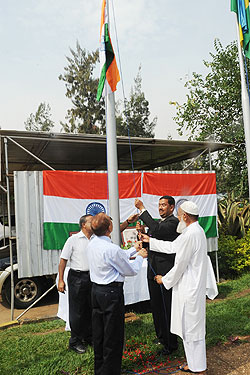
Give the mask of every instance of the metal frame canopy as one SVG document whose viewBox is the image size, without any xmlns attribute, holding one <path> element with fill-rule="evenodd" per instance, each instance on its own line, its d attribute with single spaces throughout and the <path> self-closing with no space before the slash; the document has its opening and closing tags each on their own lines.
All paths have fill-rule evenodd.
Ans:
<svg viewBox="0 0 250 375">
<path fill-rule="evenodd" d="M 25 170 L 29 171 L 47 169 L 45 165 L 40 162 L 39 159 L 46 163 L 55 170 L 106 170 L 106 136 L 87 134 L 69 134 L 57 133 L 35 132 L 8 130 L 0 130 L 0 134 L 1 140 L 0 144 L 1 150 L 0 155 L 3 160 L 4 146 L 4 139 L 8 139 L 8 153 L 9 173 L 20 170 Z M 232 144 L 224 143 L 188 141 L 174 140 L 166 140 L 150 138 L 130 138 L 133 160 L 133 165 L 135 170 L 151 170 L 158 167 L 167 165 L 196 157 L 202 153 L 207 153 L 217 151 L 232 146 Z M 118 165 L 119 170 L 131 170 L 130 146 L 128 137 L 117 137 L 117 143 Z M 33 159 L 35 155 L 38 159 Z"/>
</svg>

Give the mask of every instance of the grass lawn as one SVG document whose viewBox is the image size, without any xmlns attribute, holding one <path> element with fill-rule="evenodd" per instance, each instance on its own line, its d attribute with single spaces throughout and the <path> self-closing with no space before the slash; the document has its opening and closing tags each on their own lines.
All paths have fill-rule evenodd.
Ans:
<svg viewBox="0 0 250 375">
<path fill-rule="evenodd" d="M 64 331 L 64 322 L 60 320 L 49 321 L 22 325 L 0 331 L 0 375 L 71 375 L 84 374 L 89 375 L 93 374 L 93 349 L 89 348 L 83 356 L 67 350 L 70 333 Z M 226 282 L 219 285 L 219 299 L 207 304 L 207 347 L 213 346 L 219 342 L 225 342 L 230 336 L 249 335 L 250 331 L 250 296 L 249 291 L 250 275 L 245 275 L 239 279 Z M 123 356 L 123 371 L 129 373 L 140 371 L 151 363 L 155 365 L 163 363 L 167 366 L 173 359 L 183 356 L 182 344 L 174 356 L 162 357 L 157 354 L 159 348 L 153 342 L 155 336 L 151 314 L 138 314 L 139 319 L 126 324 L 126 346 Z"/>
</svg>

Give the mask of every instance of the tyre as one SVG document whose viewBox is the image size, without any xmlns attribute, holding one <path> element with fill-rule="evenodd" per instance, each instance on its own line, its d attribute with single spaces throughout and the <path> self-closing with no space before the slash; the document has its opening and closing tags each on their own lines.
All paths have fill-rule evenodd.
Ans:
<svg viewBox="0 0 250 375">
<path fill-rule="evenodd" d="M 18 279 L 16 274 L 14 274 L 14 304 L 15 308 L 21 309 L 25 309 L 31 305 L 34 302 L 43 294 L 44 290 L 44 281 L 42 277 L 24 278 Z M 11 302 L 10 277 L 8 277 L 4 285 L 4 299 L 8 302 L 9 306 Z"/>
</svg>

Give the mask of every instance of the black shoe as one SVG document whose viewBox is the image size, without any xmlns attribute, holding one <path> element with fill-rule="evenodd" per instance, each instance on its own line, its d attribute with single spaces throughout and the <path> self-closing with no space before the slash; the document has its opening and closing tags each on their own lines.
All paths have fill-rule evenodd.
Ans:
<svg viewBox="0 0 250 375">
<path fill-rule="evenodd" d="M 171 353 L 178 349 L 178 347 L 174 348 L 172 348 L 170 349 L 165 346 L 164 347 L 161 351 L 160 354 L 163 355 L 168 355 L 173 354 Z"/>
<path fill-rule="evenodd" d="M 90 340 L 88 339 L 89 340 L 84 339 L 82 341 L 83 346 L 93 346 L 93 342 L 91 338 Z"/>
<path fill-rule="evenodd" d="M 71 345 L 69 343 L 69 349 L 73 350 L 78 354 L 84 354 L 86 352 L 86 348 L 83 344 L 77 343 L 79 344 Z"/>
<path fill-rule="evenodd" d="M 162 345 L 158 338 L 156 338 L 153 340 L 153 344 Z"/>
</svg>

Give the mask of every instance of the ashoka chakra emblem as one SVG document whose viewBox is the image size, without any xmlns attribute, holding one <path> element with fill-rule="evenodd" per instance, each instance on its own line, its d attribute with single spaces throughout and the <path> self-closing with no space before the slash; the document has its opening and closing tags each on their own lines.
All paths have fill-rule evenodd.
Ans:
<svg viewBox="0 0 250 375">
<path fill-rule="evenodd" d="M 105 208 L 103 204 L 99 202 L 93 202 L 89 204 L 86 209 L 86 214 L 94 216 L 99 213 L 101 212 L 106 213 L 106 212 Z"/>
</svg>

